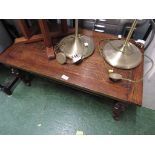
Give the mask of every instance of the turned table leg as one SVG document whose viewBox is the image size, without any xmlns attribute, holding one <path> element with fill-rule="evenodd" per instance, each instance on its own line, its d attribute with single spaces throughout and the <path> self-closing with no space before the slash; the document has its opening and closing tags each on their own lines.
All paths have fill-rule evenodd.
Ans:
<svg viewBox="0 0 155 155">
<path fill-rule="evenodd" d="M 113 114 L 113 118 L 118 121 L 120 118 L 121 113 L 124 112 L 128 105 L 124 103 L 118 102 L 116 102 L 113 107 L 112 110 Z"/>
<path fill-rule="evenodd" d="M 28 74 L 17 70 L 12 68 L 11 70 L 11 74 L 10 76 L 5 83 L 0 85 L 0 86 L 1 92 L 2 90 L 5 94 L 9 95 L 12 95 L 13 90 L 17 84 L 20 80 L 24 82 L 26 85 L 31 86 L 32 77 Z"/>
<path fill-rule="evenodd" d="M 9 95 L 12 95 L 12 90 L 13 88 L 19 80 L 19 77 L 11 77 L 11 79 L 7 82 L 2 85 L 1 86 L 1 92 L 2 90 L 5 94 Z"/>
</svg>

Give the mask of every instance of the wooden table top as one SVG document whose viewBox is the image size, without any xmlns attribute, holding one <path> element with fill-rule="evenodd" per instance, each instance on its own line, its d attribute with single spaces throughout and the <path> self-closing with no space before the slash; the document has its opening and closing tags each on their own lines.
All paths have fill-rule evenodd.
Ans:
<svg viewBox="0 0 155 155">
<path fill-rule="evenodd" d="M 0 54 L 0 63 L 6 64 L 17 68 L 49 78 L 63 83 L 71 86 L 79 88 L 86 91 L 100 95 L 106 96 L 120 101 L 131 103 L 138 105 L 142 105 L 143 83 L 144 82 L 140 82 L 134 85 L 133 83 L 126 81 L 122 81 L 114 83 L 108 77 L 107 71 L 104 64 L 104 61 L 99 52 L 98 48 L 99 40 L 106 38 L 113 38 L 114 36 L 107 34 L 85 30 L 81 30 L 81 33 L 85 34 L 89 36 L 93 37 L 96 48 L 92 56 L 86 58 L 80 65 L 70 64 L 61 65 L 55 60 L 48 60 L 43 42 L 39 42 L 27 44 L 22 43 L 14 44 L 10 47 L 4 52 Z M 134 69 L 128 70 L 114 69 L 116 72 L 121 73 L 124 77 L 136 80 L 143 76 L 143 61 L 139 66 Z M 69 80 L 64 80 L 61 75 L 65 75 L 69 77 Z M 135 89 L 137 91 L 133 93 Z M 108 64 L 106 65 L 111 68 Z"/>
</svg>

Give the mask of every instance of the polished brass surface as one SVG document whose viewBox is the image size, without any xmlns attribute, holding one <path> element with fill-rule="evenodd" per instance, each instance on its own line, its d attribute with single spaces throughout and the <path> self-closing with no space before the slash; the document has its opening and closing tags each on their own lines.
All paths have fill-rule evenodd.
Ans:
<svg viewBox="0 0 155 155">
<path fill-rule="evenodd" d="M 133 44 L 129 42 L 130 39 L 136 26 L 137 22 L 136 18 L 133 23 L 126 39 L 127 40 L 116 40 L 110 41 L 104 46 L 102 55 L 103 55 L 105 59 L 108 63 L 114 67 L 120 68 L 123 69 L 131 69 L 136 67 L 141 63 L 142 59 L 142 55 L 140 49 L 138 48 Z"/>
<path fill-rule="evenodd" d="M 56 60 L 61 64 L 67 63 L 66 62 L 66 57 L 64 53 L 60 52 L 61 53 L 56 54 Z"/>
<path fill-rule="evenodd" d="M 128 34 L 124 44 L 124 47 L 127 46 L 130 39 L 136 27 L 138 21 L 136 20 L 138 19 L 135 19 L 132 24 L 131 28 Z"/>
<path fill-rule="evenodd" d="M 75 37 L 78 37 L 78 28 L 79 30 L 78 23 L 78 19 L 75 19 Z"/>
<path fill-rule="evenodd" d="M 73 59 L 73 63 L 75 59 L 80 58 L 78 59 L 83 59 L 89 56 L 93 53 L 94 49 L 94 44 L 92 39 L 88 37 L 83 35 L 81 36 L 76 37 L 73 35 L 71 35 L 66 37 L 60 41 L 60 51 L 64 52 L 67 57 L 71 59 Z"/>
<path fill-rule="evenodd" d="M 60 52 L 64 53 L 67 59 L 70 59 L 66 61 L 68 62 L 66 63 L 75 63 L 89 56 L 93 53 L 95 46 L 94 48 L 94 43 L 92 38 L 88 37 L 87 36 L 78 34 L 78 20 L 75 20 L 75 33 L 74 35 L 70 35 L 64 38 L 60 41 L 58 45 L 59 49 Z"/>
<path fill-rule="evenodd" d="M 122 52 L 121 50 L 123 45 L 124 45 L 124 41 L 122 40 L 112 40 L 114 41 L 109 41 L 104 47 L 102 52 L 105 59 L 108 63 L 114 67 L 120 68 L 123 69 L 129 69 L 134 68 L 140 64 L 142 60 L 142 55 L 140 50 L 134 44 L 130 43 L 129 42 L 127 46 L 125 46 L 124 51 L 126 52 Z"/>
<path fill-rule="evenodd" d="M 113 80 L 117 81 L 122 79 L 122 75 L 117 73 L 109 73 L 109 78 Z"/>
</svg>

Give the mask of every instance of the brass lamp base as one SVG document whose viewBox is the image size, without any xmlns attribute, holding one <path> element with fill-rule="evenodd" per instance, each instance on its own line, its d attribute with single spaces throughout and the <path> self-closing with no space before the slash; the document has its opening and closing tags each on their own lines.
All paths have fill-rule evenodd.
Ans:
<svg viewBox="0 0 155 155">
<path fill-rule="evenodd" d="M 123 49 L 124 41 L 125 40 L 112 40 L 114 41 L 109 41 L 104 47 L 102 53 L 102 54 L 107 62 L 112 66 L 117 68 L 126 69 L 131 69 L 136 67 L 141 63 L 142 59 L 142 54 L 140 50 L 133 44 L 129 42 L 128 43 Z"/>
<path fill-rule="evenodd" d="M 65 55 L 67 57 L 65 58 L 70 58 L 68 59 L 66 59 L 66 63 L 75 63 L 89 56 L 93 53 L 94 49 L 94 43 L 92 39 L 86 36 L 82 35 L 74 36 L 76 35 L 72 35 L 68 36 L 62 39 L 59 44 L 59 51 Z"/>
</svg>

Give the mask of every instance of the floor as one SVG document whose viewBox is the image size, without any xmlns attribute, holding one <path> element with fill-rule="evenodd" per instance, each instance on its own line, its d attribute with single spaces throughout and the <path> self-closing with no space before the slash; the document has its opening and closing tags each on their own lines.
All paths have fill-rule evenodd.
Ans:
<svg viewBox="0 0 155 155">
<path fill-rule="evenodd" d="M 103 97 L 99 97 L 82 92 L 78 90 L 73 89 L 69 87 L 61 85 L 40 77 L 35 77 L 31 87 L 25 86 L 21 81 L 17 86 L 12 96 L 8 96 L 1 92 L 0 93 L 0 134 L 9 135 L 24 135 L 41 134 L 45 135 L 50 134 L 64 134 L 75 135 L 78 131 L 82 131 L 86 135 L 101 135 L 108 134 L 106 135 L 117 134 L 155 134 L 155 111 L 142 107 L 129 106 L 125 113 L 121 116 L 121 120 L 117 121 L 113 120 L 112 115 L 111 108 L 114 101 L 110 99 Z M 5 79 L 8 74 L 8 70 L 1 66 L 0 69 L 0 83 Z"/>
<path fill-rule="evenodd" d="M 144 79 L 144 89 L 143 104 L 144 107 L 149 108 L 155 110 L 155 91 L 153 91 L 155 87 L 155 64 L 154 65 L 153 69 L 149 72 L 150 73 L 146 75 Z M 152 58 L 154 62 L 155 63 L 155 35 L 154 38 L 152 42 L 145 52 L 145 54 Z M 145 59 L 144 64 L 145 64 L 144 66 L 144 70 L 146 73 L 151 66 L 151 64 L 149 60 L 147 59 Z M 149 38 L 148 39 L 149 41 Z"/>
</svg>

